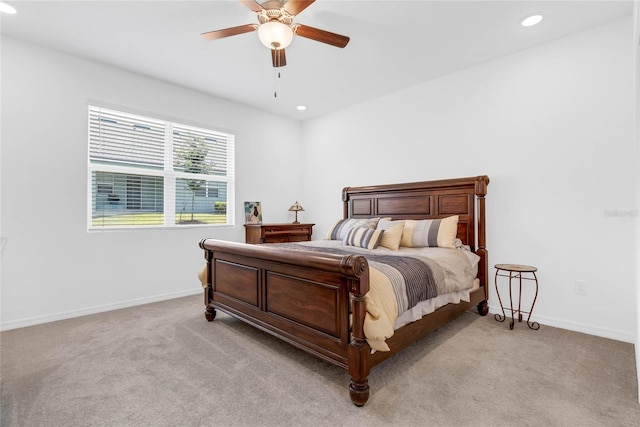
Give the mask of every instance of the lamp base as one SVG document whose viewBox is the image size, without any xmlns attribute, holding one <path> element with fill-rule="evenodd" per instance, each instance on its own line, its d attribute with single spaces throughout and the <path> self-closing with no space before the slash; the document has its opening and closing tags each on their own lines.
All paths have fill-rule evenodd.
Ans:
<svg viewBox="0 0 640 427">
<path fill-rule="evenodd" d="M 300 222 L 298 221 L 294 221 L 293 224 L 300 224 Z"/>
</svg>

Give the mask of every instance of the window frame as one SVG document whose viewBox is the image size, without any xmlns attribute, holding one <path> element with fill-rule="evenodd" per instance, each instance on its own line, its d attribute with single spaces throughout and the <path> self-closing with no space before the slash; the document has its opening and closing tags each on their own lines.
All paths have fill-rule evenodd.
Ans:
<svg viewBox="0 0 640 427">
<path fill-rule="evenodd" d="M 227 131 L 190 123 L 162 118 L 148 113 L 134 113 L 118 107 L 105 106 L 100 103 L 90 102 L 87 106 L 87 172 L 87 231 L 92 232 L 149 229 L 178 229 L 207 227 L 226 228 L 235 226 L 235 134 Z M 92 159 L 92 137 L 96 137 L 95 132 L 92 128 L 92 118 L 99 117 L 103 112 L 107 115 L 111 113 L 125 117 L 133 122 L 138 118 L 159 124 L 163 127 L 162 167 L 150 168 L 146 165 L 133 165 L 134 161 L 127 164 L 123 159 L 111 160 L 102 159 L 97 161 Z M 116 183 L 111 183 L 112 193 L 107 195 L 97 189 L 108 182 L 95 178 L 96 173 L 113 174 L 115 180 L 116 174 L 131 175 L 142 181 L 143 176 L 160 178 L 163 183 L 161 187 L 163 200 L 162 224 L 95 225 L 93 216 L 96 211 L 97 195 L 111 197 L 115 191 Z M 209 196 L 210 187 L 215 187 L 217 193 L 222 193 L 226 204 L 226 223 L 177 223 L 179 201 L 175 198 L 182 196 L 177 188 L 179 180 L 205 180 L 205 186 L 200 190 L 192 190 L 196 198 L 196 191 L 205 191 L 203 199 L 214 205 L 215 200 Z M 176 128 L 182 131 L 193 131 L 194 135 L 207 135 L 208 152 L 218 142 L 224 144 L 224 148 L 216 150 L 212 155 L 223 159 L 224 169 L 213 167 L 210 173 L 201 174 L 185 172 L 179 169 L 174 150 L 174 141 L 186 137 L 177 133 Z M 161 188 L 156 183 L 153 188 L 157 190 Z M 217 213 L 213 207 L 212 213 Z"/>
</svg>

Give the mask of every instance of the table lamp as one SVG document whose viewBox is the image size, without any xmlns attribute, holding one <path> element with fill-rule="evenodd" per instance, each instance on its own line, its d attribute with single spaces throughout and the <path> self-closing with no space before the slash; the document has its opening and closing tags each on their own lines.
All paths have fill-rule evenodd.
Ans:
<svg viewBox="0 0 640 427">
<path fill-rule="evenodd" d="M 294 220 L 293 224 L 299 224 L 298 220 L 297 215 L 299 211 L 304 211 L 304 208 L 296 201 L 289 209 L 289 211 L 291 211 L 295 212 L 295 222 Z"/>
</svg>

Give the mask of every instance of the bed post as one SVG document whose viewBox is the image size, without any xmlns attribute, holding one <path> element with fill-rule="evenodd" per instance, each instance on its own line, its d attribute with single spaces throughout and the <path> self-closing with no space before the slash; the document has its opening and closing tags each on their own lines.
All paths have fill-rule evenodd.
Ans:
<svg viewBox="0 0 640 427">
<path fill-rule="evenodd" d="M 371 368 L 368 355 L 370 351 L 364 332 L 364 322 L 366 311 L 365 295 L 369 290 L 369 267 L 365 258 L 361 256 L 350 255 L 343 258 L 341 269 L 344 274 L 351 277 L 348 284 L 353 309 L 352 331 L 348 354 L 349 361 L 348 365 L 350 378 L 349 392 L 352 402 L 357 406 L 363 406 L 369 398 L 368 376 Z"/>
<path fill-rule="evenodd" d="M 349 218 L 349 196 L 348 192 L 350 188 L 351 187 L 345 187 L 342 192 L 343 210 L 343 217 L 344 219 Z"/>
<path fill-rule="evenodd" d="M 479 264 L 479 277 L 481 280 L 484 287 L 485 300 L 482 308 L 478 307 L 479 312 L 485 316 L 488 312 L 488 285 L 488 253 L 486 249 L 486 233 L 485 198 L 487 191 L 487 186 L 489 183 L 489 177 L 485 175 L 476 177 L 475 190 L 475 194 L 478 199 L 478 217 L 477 221 L 478 233 L 478 237 L 476 254 L 482 258 Z"/>
<path fill-rule="evenodd" d="M 204 289 L 204 298 L 205 310 L 204 314 L 206 319 L 210 322 L 214 320 L 216 316 L 216 312 L 215 308 L 210 305 L 210 303 L 213 294 L 212 289 L 212 278 L 211 276 L 212 272 L 211 267 L 212 269 L 211 261 L 213 257 L 212 251 L 205 249 L 203 245 L 206 239 L 202 239 L 200 243 L 200 247 L 204 250 L 204 255 L 206 262 L 206 286 Z"/>
</svg>

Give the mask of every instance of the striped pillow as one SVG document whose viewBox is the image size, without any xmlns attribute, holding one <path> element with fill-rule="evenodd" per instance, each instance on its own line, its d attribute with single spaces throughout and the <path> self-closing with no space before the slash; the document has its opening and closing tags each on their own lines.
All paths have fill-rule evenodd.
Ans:
<svg viewBox="0 0 640 427">
<path fill-rule="evenodd" d="M 350 229 L 343 241 L 345 245 L 361 247 L 367 249 L 375 249 L 379 244 L 383 235 L 384 230 L 365 227 L 356 227 Z"/>
<path fill-rule="evenodd" d="M 406 247 L 432 247 L 455 248 L 454 243 L 457 233 L 457 227 L 459 216 L 456 215 L 445 218 L 430 220 L 406 220 L 400 245 Z"/>
<path fill-rule="evenodd" d="M 392 221 L 384 219 L 381 219 L 378 224 L 377 228 L 385 231 L 380 242 L 380 246 L 385 247 L 392 250 L 398 250 L 399 248 L 404 228 L 404 221 Z"/>
<path fill-rule="evenodd" d="M 358 227 L 365 227 L 375 229 L 380 218 L 367 218 L 357 219 L 350 218 L 346 219 L 338 220 L 329 230 L 325 238 L 327 240 L 344 240 L 348 233 L 351 228 Z"/>
</svg>

